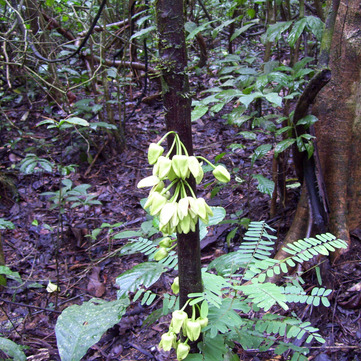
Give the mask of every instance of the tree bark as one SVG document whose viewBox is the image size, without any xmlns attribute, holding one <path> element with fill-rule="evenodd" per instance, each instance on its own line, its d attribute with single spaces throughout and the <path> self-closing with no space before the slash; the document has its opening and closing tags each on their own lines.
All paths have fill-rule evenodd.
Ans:
<svg viewBox="0 0 361 361">
<path fill-rule="evenodd" d="M 328 227 L 329 231 L 339 238 L 350 242 L 349 232 L 361 227 L 361 184 L 359 180 L 361 176 L 361 165 L 359 159 L 361 152 L 361 33 L 361 9 L 359 1 L 353 0 L 343 4 L 338 0 L 330 0 L 325 32 L 322 41 L 319 68 L 325 68 L 329 66 L 332 75 L 330 82 L 320 91 L 311 112 L 320 119 L 315 125 L 318 151 L 330 209 Z M 301 238 L 308 236 L 305 225 L 305 189 L 303 189 L 301 199 L 290 231 L 286 238 L 285 243 L 291 243 Z M 338 250 L 331 256 L 334 261 L 343 250 Z M 282 258 L 282 254 L 278 251 L 276 258 Z"/>
<path fill-rule="evenodd" d="M 320 119 L 316 124 L 316 133 L 318 141 L 320 158 L 324 171 L 324 177 L 330 205 L 330 222 L 329 227 L 331 232 L 340 238 L 349 241 L 349 231 L 361 226 L 361 184 L 359 180 L 361 176 L 361 165 L 359 159 L 361 152 L 361 58 L 361 12 L 360 1 L 352 0 L 346 2 L 341 2 L 338 10 L 332 43 L 329 66 L 332 72 L 332 78 L 329 84 L 322 90 L 312 112 Z"/>
<path fill-rule="evenodd" d="M 186 147 L 189 155 L 193 154 L 192 134 L 191 125 L 191 99 L 189 93 L 189 86 L 188 77 L 186 72 L 187 62 L 187 58 L 184 28 L 184 7 L 183 0 L 158 0 L 156 3 L 156 13 L 159 41 L 159 47 L 160 57 L 158 66 L 161 70 L 161 76 L 165 116 L 167 131 L 176 131 Z M 187 302 L 189 293 L 198 292 L 202 292 L 199 231 L 186 234 L 181 233 L 177 235 L 178 243 L 178 262 L 180 293 L 180 308 Z M 195 183 L 193 178 L 190 182 L 195 192 Z M 172 142 L 169 136 L 169 142 Z"/>
</svg>

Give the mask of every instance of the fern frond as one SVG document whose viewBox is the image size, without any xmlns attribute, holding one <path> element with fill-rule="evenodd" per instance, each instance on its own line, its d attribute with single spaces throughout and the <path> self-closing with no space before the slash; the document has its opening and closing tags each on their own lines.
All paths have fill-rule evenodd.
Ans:
<svg viewBox="0 0 361 361">
<path fill-rule="evenodd" d="M 290 257 L 280 261 L 272 259 L 267 259 L 263 260 L 255 259 L 250 265 L 248 270 L 246 271 L 244 279 L 250 279 L 257 280 L 257 282 L 264 282 L 268 276 L 270 278 L 281 273 L 288 273 L 288 267 L 295 267 L 296 263 L 294 262 L 302 263 L 311 259 L 315 256 L 320 254 L 324 255 L 328 255 L 330 250 L 332 252 L 339 248 L 347 248 L 347 243 L 339 239 L 329 233 L 318 235 L 315 238 L 308 238 L 302 239 L 283 247 L 283 250 L 290 254 Z"/>
<path fill-rule="evenodd" d="M 154 255 L 158 250 L 157 243 L 151 240 L 144 238 L 140 237 L 137 239 L 131 239 L 127 244 L 123 246 L 120 252 L 120 255 L 129 255 L 139 253 L 141 253 L 149 257 L 150 260 L 152 260 Z M 178 263 L 177 255 L 175 251 L 170 251 L 168 256 L 158 262 L 162 263 L 165 266 L 171 269 L 176 267 Z"/>
<path fill-rule="evenodd" d="M 263 260 L 268 259 L 273 251 L 274 241 L 277 237 L 268 234 L 267 230 L 274 232 L 275 230 L 270 227 L 263 221 L 261 222 L 251 222 L 238 251 L 246 254 L 250 257 L 248 262 L 252 262 L 254 259 Z"/>
<path fill-rule="evenodd" d="M 287 302 L 287 298 L 283 292 L 282 293 L 283 289 L 275 284 L 271 283 L 254 283 L 235 287 L 237 289 L 241 291 L 248 297 L 249 301 L 262 308 L 266 311 L 276 304 L 279 304 L 283 309 L 288 310 Z"/>
<path fill-rule="evenodd" d="M 329 289 L 314 287 L 311 292 L 311 295 L 307 295 L 305 291 L 301 288 L 293 285 L 289 285 L 284 288 L 284 292 L 286 296 L 288 302 L 301 303 L 311 304 L 314 306 L 319 306 L 321 302 L 325 307 L 329 307 L 330 305 L 329 301 L 327 297 L 329 295 L 333 292 Z"/>
<path fill-rule="evenodd" d="M 248 320 L 241 318 L 237 311 L 238 311 L 238 307 L 242 308 L 244 307 L 249 308 L 246 302 L 243 301 L 243 305 L 239 305 L 239 300 L 235 300 L 227 298 L 222 300 L 220 307 L 210 306 L 208 314 L 209 323 L 203 331 L 210 331 L 210 337 L 213 338 L 219 333 L 226 334 L 231 328 L 240 329 Z"/>
<path fill-rule="evenodd" d="M 274 241 L 277 237 L 268 234 L 268 231 L 275 231 L 263 221 L 261 222 L 251 222 L 240 246 L 239 250 L 219 257 L 210 263 L 208 269 L 215 268 L 219 274 L 224 275 L 235 273 L 238 269 L 243 268 L 247 269 L 251 264 L 257 260 L 269 262 L 271 254 L 274 248 Z M 255 274 L 254 272 L 250 274 L 245 274 L 245 279 L 250 279 Z"/>
<path fill-rule="evenodd" d="M 137 239 L 133 239 L 129 240 L 129 242 L 121 248 L 120 255 L 129 255 L 139 253 L 148 254 L 152 254 L 153 250 L 155 253 L 156 246 L 153 241 L 150 240 L 145 238 L 140 237 Z"/>
<path fill-rule="evenodd" d="M 310 322 L 303 322 L 295 318 L 279 316 L 280 315 L 266 314 L 260 319 L 254 319 L 254 330 L 262 334 L 266 332 L 266 333 L 270 335 L 279 335 L 283 337 L 296 339 L 300 340 L 302 338 L 306 335 L 307 337 L 306 343 L 310 342 L 314 339 L 321 343 L 325 342 L 319 333 L 317 328 L 312 327 Z"/>
<path fill-rule="evenodd" d="M 187 296 L 194 299 L 190 300 L 190 305 L 196 304 L 201 302 L 205 300 L 211 305 L 215 306 L 215 307 L 219 308 L 222 303 L 223 299 L 223 294 L 222 290 L 230 287 L 230 285 L 225 278 L 205 271 L 203 271 L 202 276 L 204 291 L 200 293 L 192 293 Z"/>
<path fill-rule="evenodd" d="M 313 238 L 306 238 L 292 243 L 283 248 L 283 250 L 292 255 L 292 260 L 297 262 L 302 263 L 309 260 L 315 256 L 319 254 L 324 255 L 329 255 L 329 252 L 334 252 L 338 248 L 347 248 L 347 244 L 345 241 L 338 239 L 330 233 L 318 235 Z"/>
</svg>

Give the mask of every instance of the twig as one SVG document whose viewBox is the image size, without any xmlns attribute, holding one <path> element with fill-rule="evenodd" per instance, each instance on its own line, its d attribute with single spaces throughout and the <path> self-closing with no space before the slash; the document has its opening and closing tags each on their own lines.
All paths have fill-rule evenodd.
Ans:
<svg viewBox="0 0 361 361">
<path fill-rule="evenodd" d="M 105 146 L 109 143 L 109 139 L 107 139 L 107 141 L 103 144 L 99 150 L 91 163 L 86 171 L 84 175 L 86 178 L 90 172 L 93 166 L 97 160 L 99 156 L 103 150 Z"/>
<path fill-rule="evenodd" d="M 21 303 L 11 301 L 1 298 L 0 297 L 0 301 L 10 304 L 19 306 L 24 307 L 26 307 L 41 310 L 48 312 L 51 312 L 60 314 L 62 312 L 60 311 L 59 311 L 47 308 Z"/>
<path fill-rule="evenodd" d="M 129 345 L 134 348 L 141 352 L 142 353 L 147 356 L 151 359 L 154 359 L 154 356 L 149 352 L 140 346 L 137 345 L 131 342 L 129 342 Z"/>
</svg>

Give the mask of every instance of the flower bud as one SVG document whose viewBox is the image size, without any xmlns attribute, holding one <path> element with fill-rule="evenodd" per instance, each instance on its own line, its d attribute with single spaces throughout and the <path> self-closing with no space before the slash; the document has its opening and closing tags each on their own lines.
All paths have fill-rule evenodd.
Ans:
<svg viewBox="0 0 361 361">
<path fill-rule="evenodd" d="M 168 201 L 166 198 L 159 193 L 157 192 L 153 192 L 152 195 L 150 209 L 150 214 L 153 216 L 157 214 L 161 211 Z"/>
<path fill-rule="evenodd" d="M 201 325 L 199 321 L 193 321 L 190 319 L 188 319 L 186 323 L 186 332 L 187 336 L 191 341 L 195 341 L 199 338 L 201 331 Z"/>
<path fill-rule="evenodd" d="M 150 165 L 152 165 L 156 163 L 160 155 L 161 156 L 163 154 L 164 150 L 164 148 L 158 144 L 154 143 L 152 143 L 149 145 L 148 152 L 148 161 Z"/>
<path fill-rule="evenodd" d="M 198 214 L 199 216 L 206 225 L 208 222 L 208 218 L 209 216 L 213 216 L 213 212 L 212 209 L 211 209 L 203 198 L 197 198 L 196 202 L 198 207 Z"/>
<path fill-rule="evenodd" d="M 160 247 L 156 253 L 154 255 L 154 259 L 155 261 L 159 261 L 167 257 L 168 255 L 168 250 L 166 248 L 162 247 Z"/>
<path fill-rule="evenodd" d="M 175 203 L 176 207 L 176 211 L 174 212 L 172 217 L 170 221 L 170 224 L 172 228 L 176 228 L 179 222 L 178 211 L 178 205 L 179 204 Z"/>
<path fill-rule="evenodd" d="M 178 216 L 180 220 L 181 220 L 187 216 L 188 215 L 188 211 L 189 203 L 188 197 L 183 197 L 185 198 L 181 198 L 178 203 Z"/>
<path fill-rule="evenodd" d="M 188 317 L 187 313 L 185 311 L 179 310 L 177 310 L 172 313 L 172 317 L 171 326 L 173 331 L 177 334 L 179 333 L 181 329 L 183 324 Z"/>
<path fill-rule="evenodd" d="M 169 158 L 162 156 L 160 156 L 155 166 L 154 167 L 154 173 L 160 178 L 158 179 L 162 179 L 166 178 L 170 170 L 171 170 L 172 162 Z"/>
<path fill-rule="evenodd" d="M 168 203 L 162 208 L 159 219 L 160 221 L 160 227 L 166 225 L 171 219 L 176 212 L 177 214 L 177 204 L 173 202 L 172 203 Z"/>
<path fill-rule="evenodd" d="M 171 286 L 171 288 L 174 294 L 178 294 L 179 292 L 179 277 L 175 277 L 175 278 Z"/>
<path fill-rule="evenodd" d="M 170 237 L 166 237 L 164 238 L 159 242 L 159 246 L 161 247 L 168 248 L 172 245 L 172 241 Z"/>
<path fill-rule="evenodd" d="M 202 329 L 208 325 L 208 319 L 207 317 L 203 318 L 199 317 L 196 321 L 198 321 L 200 323 L 201 327 L 201 329 Z"/>
<path fill-rule="evenodd" d="M 220 165 L 218 165 L 212 172 L 215 178 L 219 181 L 223 183 L 226 183 L 230 181 L 230 175 L 228 171 L 224 166 Z"/>
<path fill-rule="evenodd" d="M 177 360 L 180 361 L 186 358 L 187 357 L 190 350 L 190 346 L 185 343 L 179 343 L 177 347 L 177 352 L 176 350 L 177 356 Z"/>
<path fill-rule="evenodd" d="M 159 193 L 164 189 L 165 185 L 166 184 L 162 181 L 161 180 L 158 184 L 154 185 L 150 192 L 151 193 L 155 192 L 159 192 Z"/>
<path fill-rule="evenodd" d="M 178 224 L 178 228 L 177 229 L 179 233 L 181 233 L 188 234 L 190 230 L 191 226 L 191 219 L 190 215 L 188 215 L 182 219 Z"/>
<path fill-rule="evenodd" d="M 187 178 L 188 172 L 189 171 L 188 164 L 188 157 L 184 155 L 174 155 L 172 159 L 172 167 L 174 171 L 178 178 L 185 179 Z"/>
<path fill-rule="evenodd" d="M 192 218 L 197 218 L 198 220 L 198 212 L 199 214 L 198 204 L 195 198 L 191 197 L 188 197 L 189 205 L 189 214 L 191 217 Z"/>
<path fill-rule="evenodd" d="M 190 171 L 195 178 L 196 180 L 202 170 L 201 166 L 199 162 L 195 156 L 192 156 L 188 157 L 188 166 Z"/>
<path fill-rule="evenodd" d="M 163 349 L 165 351 L 170 351 L 174 344 L 176 340 L 176 334 L 173 332 L 170 331 L 162 335 L 161 340 L 158 346 L 159 349 Z"/>
<path fill-rule="evenodd" d="M 195 177 L 196 183 L 197 184 L 198 184 L 202 181 L 204 174 L 203 168 L 200 166 L 200 171 L 197 177 Z"/>
<path fill-rule="evenodd" d="M 191 216 L 190 221 L 190 231 L 195 232 L 196 230 L 196 226 L 198 222 L 198 217 L 197 217 L 192 218 Z"/>
<path fill-rule="evenodd" d="M 139 181 L 137 187 L 140 188 L 148 187 L 152 187 L 159 184 L 160 183 L 160 179 L 157 176 L 153 175 L 152 176 L 146 177 Z"/>
<path fill-rule="evenodd" d="M 159 223 L 159 229 L 163 234 L 163 236 L 168 236 L 173 234 L 176 230 L 173 226 L 172 228 L 169 222 L 165 224 L 163 224 Z"/>
</svg>

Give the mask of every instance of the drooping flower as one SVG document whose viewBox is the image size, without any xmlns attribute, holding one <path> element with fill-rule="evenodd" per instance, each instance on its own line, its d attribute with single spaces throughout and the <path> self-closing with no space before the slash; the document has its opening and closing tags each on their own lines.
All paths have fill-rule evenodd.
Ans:
<svg viewBox="0 0 361 361">
<path fill-rule="evenodd" d="M 177 334 L 179 333 L 183 325 L 183 324 L 188 317 L 187 313 L 185 311 L 179 310 L 177 310 L 172 313 L 172 317 L 171 326 L 172 330 Z"/>
<path fill-rule="evenodd" d="M 158 346 L 159 349 L 163 349 L 165 351 L 170 351 L 176 341 L 176 335 L 174 332 L 170 331 L 162 335 L 161 340 Z"/>
<path fill-rule="evenodd" d="M 149 145 L 148 152 L 148 161 L 150 165 L 152 165 L 156 163 L 159 157 L 163 154 L 164 150 L 164 148 L 158 144 L 154 143 L 152 143 Z"/>
<path fill-rule="evenodd" d="M 184 343 L 179 343 L 177 347 L 177 352 L 176 350 L 177 356 L 177 360 L 180 361 L 184 359 L 188 356 L 190 350 L 190 346 L 188 344 Z"/>
<path fill-rule="evenodd" d="M 230 181 L 230 175 L 228 171 L 224 166 L 220 165 L 219 165 L 215 167 L 215 168 L 212 172 L 215 178 L 219 181 L 223 183 L 226 183 Z"/>
<path fill-rule="evenodd" d="M 190 319 L 188 319 L 186 323 L 186 334 L 190 341 L 195 341 L 199 338 L 201 331 L 201 326 L 200 322 L 196 320 L 194 321 L 193 321 Z"/>
</svg>

